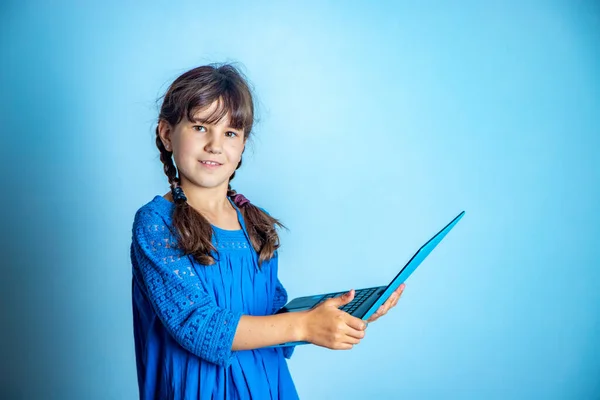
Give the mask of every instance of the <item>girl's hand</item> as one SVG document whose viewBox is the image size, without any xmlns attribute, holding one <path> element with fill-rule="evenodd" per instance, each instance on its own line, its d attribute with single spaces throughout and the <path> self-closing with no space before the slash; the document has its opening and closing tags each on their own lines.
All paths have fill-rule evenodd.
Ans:
<svg viewBox="0 0 600 400">
<path fill-rule="evenodd" d="M 395 290 L 385 302 L 367 321 L 369 323 L 376 321 L 379 318 L 387 313 L 391 308 L 395 307 L 399 299 L 402 294 L 406 284 L 403 283 Z"/>
<path fill-rule="evenodd" d="M 352 316 L 338 308 L 352 301 L 355 294 L 354 289 L 341 296 L 329 299 L 307 312 L 305 322 L 305 334 L 306 340 L 314 344 L 332 349 L 344 350 L 351 349 L 365 336 L 366 323 L 360 319 Z"/>
</svg>

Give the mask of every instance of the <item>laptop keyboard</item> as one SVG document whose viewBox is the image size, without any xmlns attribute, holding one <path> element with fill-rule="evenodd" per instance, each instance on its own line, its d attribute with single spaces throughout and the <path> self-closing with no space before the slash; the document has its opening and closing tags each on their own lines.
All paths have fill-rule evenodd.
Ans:
<svg viewBox="0 0 600 400">
<path fill-rule="evenodd" d="M 367 289 L 356 290 L 354 299 L 349 303 L 339 308 L 341 310 L 351 314 L 363 304 L 378 288 L 371 288 Z M 315 307 L 323 302 L 328 299 L 339 296 L 346 292 L 340 292 L 338 293 L 331 293 L 324 296 L 315 306 Z"/>
</svg>

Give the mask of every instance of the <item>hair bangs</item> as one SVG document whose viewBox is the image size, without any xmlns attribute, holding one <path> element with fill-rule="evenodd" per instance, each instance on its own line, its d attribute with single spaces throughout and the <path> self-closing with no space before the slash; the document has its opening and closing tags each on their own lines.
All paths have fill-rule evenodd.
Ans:
<svg viewBox="0 0 600 400">
<path fill-rule="evenodd" d="M 250 133 L 253 123 L 254 117 L 252 99 L 248 97 L 248 92 L 240 89 L 235 83 L 225 77 L 218 84 L 212 85 L 212 90 L 208 90 L 205 86 L 204 89 L 195 93 L 189 100 L 186 108 L 187 120 L 194 121 L 199 119 L 194 115 L 209 108 L 216 101 L 216 105 L 209 115 L 203 117 L 202 122 L 209 124 L 215 124 L 227 117 L 229 119 L 228 123 L 232 128 L 242 130 L 246 134 Z"/>
</svg>

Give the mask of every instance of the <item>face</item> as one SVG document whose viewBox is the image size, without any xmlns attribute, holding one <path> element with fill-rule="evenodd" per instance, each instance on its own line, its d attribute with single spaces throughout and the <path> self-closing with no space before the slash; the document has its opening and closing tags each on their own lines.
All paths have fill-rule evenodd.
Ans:
<svg viewBox="0 0 600 400">
<path fill-rule="evenodd" d="M 164 121 L 160 121 L 159 132 L 161 139 L 167 150 L 172 151 L 175 163 L 184 186 L 191 184 L 198 187 L 207 188 L 227 187 L 230 177 L 236 169 L 240 161 L 245 145 L 244 131 L 238 129 L 234 129 L 229 126 L 229 114 L 214 124 L 204 123 L 218 105 L 215 101 L 211 106 L 194 114 L 194 121 L 189 121 L 186 116 L 174 128 Z"/>
</svg>

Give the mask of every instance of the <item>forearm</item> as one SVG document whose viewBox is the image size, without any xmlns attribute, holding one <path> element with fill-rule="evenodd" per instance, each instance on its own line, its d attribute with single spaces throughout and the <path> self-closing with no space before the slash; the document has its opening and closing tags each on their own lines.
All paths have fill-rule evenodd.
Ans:
<svg viewBox="0 0 600 400">
<path fill-rule="evenodd" d="M 239 321 L 232 345 L 232 351 L 257 349 L 282 343 L 306 340 L 305 324 L 306 312 L 292 312 L 266 316 L 257 316 L 243 315 Z"/>
</svg>

